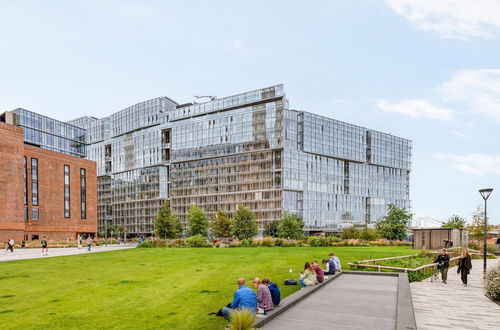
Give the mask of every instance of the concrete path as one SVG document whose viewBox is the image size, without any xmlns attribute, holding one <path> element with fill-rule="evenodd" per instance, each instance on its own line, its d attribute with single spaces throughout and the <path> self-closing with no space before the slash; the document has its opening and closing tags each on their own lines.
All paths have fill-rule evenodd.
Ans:
<svg viewBox="0 0 500 330">
<path fill-rule="evenodd" d="M 265 330 L 316 329 L 324 330 L 339 329 L 396 329 L 398 277 L 388 276 L 368 276 L 348 274 L 342 274 L 341 276 L 287 310 L 264 326 Z"/>
<path fill-rule="evenodd" d="M 468 278 L 468 287 L 463 287 L 460 277 L 456 272 L 458 267 L 451 268 L 448 273 L 447 286 L 440 281 L 431 283 L 429 279 L 419 282 L 415 282 L 410 284 L 417 326 L 419 330 L 436 329 L 483 329 L 487 330 L 500 329 L 500 306 L 496 304 L 484 296 L 482 275 L 483 264 L 483 260 L 474 259 L 472 262 L 473 267 Z M 500 259 L 487 259 L 488 267 L 500 264 Z"/>
<path fill-rule="evenodd" d="M 73 255 L 89 253 L 87 250 L 86 246 L 80 249 L 76 248 L 49 248 L 48 255 L 42 255 L 41 248 L 37 248 L 15 249 L 13 255 L 11 252 L 5 253 L 5 248 L 0 254 L 0 262 L 4 261 L 8 261 L 28 259 L 46 258 L 51 257 Z M 125 245 L 119 245 L 97 246 L 93 246 L 90 253 L 95 253 L 119 250 L 124 249 L 135 248 L 137 244 L 129 244 Z"/>
</svg>

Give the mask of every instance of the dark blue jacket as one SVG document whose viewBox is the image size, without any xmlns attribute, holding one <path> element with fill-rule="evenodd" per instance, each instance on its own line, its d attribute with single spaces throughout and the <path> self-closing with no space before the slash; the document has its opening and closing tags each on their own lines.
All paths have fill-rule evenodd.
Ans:
<svg viewBox="0 0 500 330">
<path fill-rule="evenodd" d="M 253 313 L 255 313 L 257 305 L 257 297 L 254 291 L 248 288 L 244 285 L 243 285 L 235 292 L 233 300 L 231 304 L 231 308 L 234 309 L 236 308 L 241 309 L 245 308 L 249 309 Z"/>
</svg>

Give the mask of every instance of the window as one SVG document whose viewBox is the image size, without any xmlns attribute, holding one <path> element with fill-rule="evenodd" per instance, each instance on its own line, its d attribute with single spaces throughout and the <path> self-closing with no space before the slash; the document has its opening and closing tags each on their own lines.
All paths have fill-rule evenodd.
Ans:
<svg viewBox="0 0 500 330">
<path fill-rule="evenodd" d="M 33 206 L 37 206 L 39 205 L 38 194 L 38 159 L 34 158 L 31 158 L 31 162 L 32 190 L 32 204 Z"/>
<path fill-rule="evenodd" d="M 81 202 L 81 217 L 82 219 L 86 219 L 86 171 L 83 167 L 80 170 L 80 182 Z"/>
<path fill-rule="evenodd" d="M 32 220 L 39 220 L 39 212 L 38 208 L 33 208 L 32 211 Z"/>
<path fill-rule="evenodd" d="M 24 209 L 24 220 L 28 220 L 28 209 L 26 206 Z"/>
<path fill-rule="evenodd" d="M 27 189 L 28 191 L 27 182 L 27 175 L 28 177 L 27 168 L 27 157 L 24 157 L 24 169 L 23 173 L 24 179 L 24 205 L 27 205 L 28 203 L 28 196 Z"/>
<path fill-rule="evenodd" d="M 64 165 L 64 217 L 66 218 L 70 218 L 70 166 L 68 165 Z"/>
</svg>

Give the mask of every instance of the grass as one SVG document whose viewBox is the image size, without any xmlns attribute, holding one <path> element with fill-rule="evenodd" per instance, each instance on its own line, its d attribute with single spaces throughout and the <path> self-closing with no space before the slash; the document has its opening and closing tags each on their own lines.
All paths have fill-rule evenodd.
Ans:
<svg viewBox="0 0 500 330">
<path fill-rule="evenodd" d="M 285 278 L 296 278 L 305 261 L 320 260 L 333 250 L 340 259 L 344 268 L 348 269 L 347 263 L 359 260 L 411 254 L 416 252 L 409 247 L 365 247 L 269 248 L 254 248 L 217 249 L 211 248 L 187 249 L 158 248 L 154 249 L 135 249 L 73 256 L 5 262 L 0 262 L 0 316 L 2 329 L 102 329 L 117 328 L 124 329 L 139 328 L 146 329 L 165 328 L 188 329 L 221 329 L 228 323 L 222 318 L 206 314 L 217 310 L 232 300 L 237 278 L 269 277 L 279 285 L 284 297 L 294 292 L 300 287 L 282 285 Z"/>
</svg>

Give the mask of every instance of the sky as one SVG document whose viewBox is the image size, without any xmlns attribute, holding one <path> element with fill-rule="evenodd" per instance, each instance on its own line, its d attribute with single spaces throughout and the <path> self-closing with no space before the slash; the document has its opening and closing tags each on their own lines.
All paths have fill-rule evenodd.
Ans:
<svg viewBox="0 0 500 330">
<path fill-rule="evenodd" d="M 492 223 L 500 224 L 500 14 L 500 0 L 432 0 L 222 1 L 134 1 L 126 0 L 50 1 L 0 0 L 0 112 L 21 107 L 61 120 L 68 120 L 84 115 L 103 117 L 142 101 L 165 95 L 180 103 L 191 102 L 194 95 L 214 95 L 221 97 L 283 83 L 291 108 L 308 111 L 410 139 L 413 143 L 410 194 L 414 216 L 445 220 L 455 213 L 469 220 L 476 208 L 484 203 L 477 189 L 490 187 L 495 189 L 488 201 L 488 214 Z"/>
</svg>

